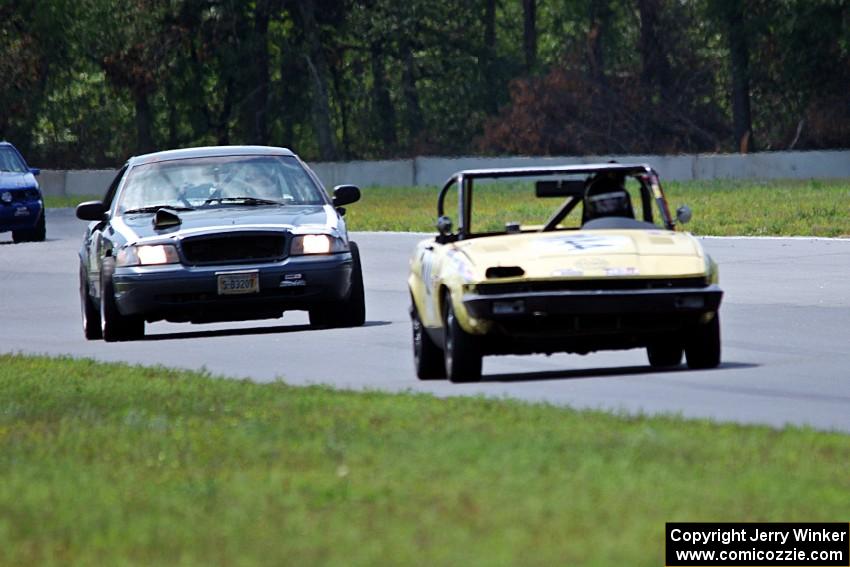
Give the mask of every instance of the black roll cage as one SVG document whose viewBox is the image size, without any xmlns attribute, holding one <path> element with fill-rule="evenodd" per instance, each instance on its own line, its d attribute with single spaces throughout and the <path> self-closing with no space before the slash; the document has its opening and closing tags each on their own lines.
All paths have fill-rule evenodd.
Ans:
<svg viewBox="0 0 850 567">
<path fill-rule="evenodd" d="M 640 182 L 642 207 L 646 222 L 652 222 L 651 202 L 654 200 L 658 208 L 663 226 L 669 230 L 675 230 L 675 220 L 671 215 L 656 171 L 647 164 L 624 164 L 606 163 L 560 166 L 475 169 L 456 172 L 449 178 L 439 193 L 437 208 L 438 218 L 444 216 L 446 195 L 453 185 L 458 184 L 458 226 L 455 234 L 441 236 L 447 242 L 480 236 L 471 232 L 471 217 L 473 186 L 475 180 L 481 179 L 530 178 L 563 175 L 590 175 L 600 173 L 615 173 L 634 177 Z M 541 231 L 552 231 L 583 200 L 576 196 L 568 196 L 558 211 L 550 217 Z"/>
</svg>

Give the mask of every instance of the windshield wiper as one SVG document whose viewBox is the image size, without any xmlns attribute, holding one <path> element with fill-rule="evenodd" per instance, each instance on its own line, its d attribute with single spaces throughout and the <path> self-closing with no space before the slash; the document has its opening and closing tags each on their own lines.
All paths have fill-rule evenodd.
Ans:
<svg viewBox="0 0 850 567">
<path fill-rule="evenodd" d="M 207 199 L 204 203 L 205 206 L 216 202 L 223 203 L 231 202 L 235 203 L 255 206 L 256 205 L 277 205 L 284 206 L 286 203 L 279 201 L 245 196 L 243 197 L 212 197 Z"/>
<path fill-rule="evenodd" d="M 190 211 L 195 209 L 191 207 L 174 206 L 165 204 L 155 205 L 149 206 L 126 210 L 121 214 L 147 213 L 151 213 L 156 212 L 162 209 L 168 209 L 176 211 Z"/>
</svg>

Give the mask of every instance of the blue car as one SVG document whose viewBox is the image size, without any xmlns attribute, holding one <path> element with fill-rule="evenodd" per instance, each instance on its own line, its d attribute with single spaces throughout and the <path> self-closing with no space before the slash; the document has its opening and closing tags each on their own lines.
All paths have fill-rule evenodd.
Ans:
<svg viewBox="0 0 850 567">
<path fill-rule="evenodd" d="M 12 144 L 2 141 L 0 145 L 0 232 L 12 231 L 13 242 L 44 241 L 46 233 L 44 207 L 41 191 L 35 177 L 41 173 L 39 169 L 29 167 L 19 152 Z"/>
</svg>

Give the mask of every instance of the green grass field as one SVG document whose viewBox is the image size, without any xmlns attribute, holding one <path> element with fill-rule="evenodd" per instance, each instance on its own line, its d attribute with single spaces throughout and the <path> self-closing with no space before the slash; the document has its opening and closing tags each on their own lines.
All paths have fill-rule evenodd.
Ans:
<svg viewBox="0 0 850 567">
<path fill-rule="evenodd" d="M 684 228 L 698 235 L 807 236 L 850 237 L 850 180 L 766 181 L 738 180 L 715 180 L 664 184 L 671 210 L 682 204 L 688 204 L 694 212 L 693 221 Z M 346 208 L 349 228 L 359 231 L 411 231 L 434 232 L 438 187 L 369 187 L 363 189 L 361 201 Z M 490 230 L 502 228 L 507 219 L 519 216 L 518 220 L 542 224 L 557 205 L 557 200 L 534 199 L 532 192 L 519 193 L 517 185 L 501 184 L 479 189 L 475 196 L 475 221 Z M 46 197 L 47 207 L 73 207 L 80 202 L 98 197 Z M 455 198 L 448 203 L 454 211 Z"/>
<path fill-rule="evenodd" d="M 92 200 L 98 200 L 102 198 L 102 196 L 51 196 L 49 195 L 44 197 L 45 206 L 49 208 L 63 208 L 74 207 L 82 202 Z"/>
<path fill-rule="evenodd" d="M 694 212 L 693 220 L 685 228 L 698 235 L 813 236 L 850 236 L 850 180 L 814 181 L 784 181 L 717 180 L 708 182 L 666 183 L 665 189 L 671 209 L 687 203 Z M 362 201 L 347 207 L 348 226 L 354 230 L 416 231 L 435 232 L 437 187 L 415 187 L 381 188 L 364 188 Z M 488 229 L 501 228 L 510 217 L 519 215 L 517 220 L 531 220 L 541 224 L 558 204 L 555 200 L 534 199 L 532 191 L 527 191 L 520 207 L 515 187 L 508 185 L 493 185 L 476 190 L 474 221 Z"/>
<path fill-rule="evenodd" d="M 665 521 L 844 521 L 850 506 L 850 436 L 805 430 L 723 425 L 665 417 L 628 417 L 507 401 L 332 391 L 321 387 L 299 388 L 217 379 L 204 374 L 81 361 L 3 355 L 0 366 L 0 565 L 489 565 L 663 565 L 663 533 Z"/>
</svg>

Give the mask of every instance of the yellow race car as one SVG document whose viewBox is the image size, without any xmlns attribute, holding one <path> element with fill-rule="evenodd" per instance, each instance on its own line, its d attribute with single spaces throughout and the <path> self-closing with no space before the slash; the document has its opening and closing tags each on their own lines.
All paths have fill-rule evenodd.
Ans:
<svg viewBox="0 0 850 567">
<path fill-rule="evenodd" d="M 415 368 L 420 380 L 447 378 L 455 383 L 480 380 L 484 355 L 568 352 L 583 354 L 599 350 L 646 348 L 651 367 L 679 366 L 684 352 L 689 368 L 712 368 L 720 364 L 721 351 L 718 309 L 722 299 L 717 266 L 694 236 L 675 227 L 690 220 L 690 209 L 681 206 L 672 217 L 656 172 L 650 166 L 609 163 L 577 166 L 468 170 L 454 173 L 438 195 L 438 236 L 419 242 L 412 257 L 409 280 Z"/>
</svg>

